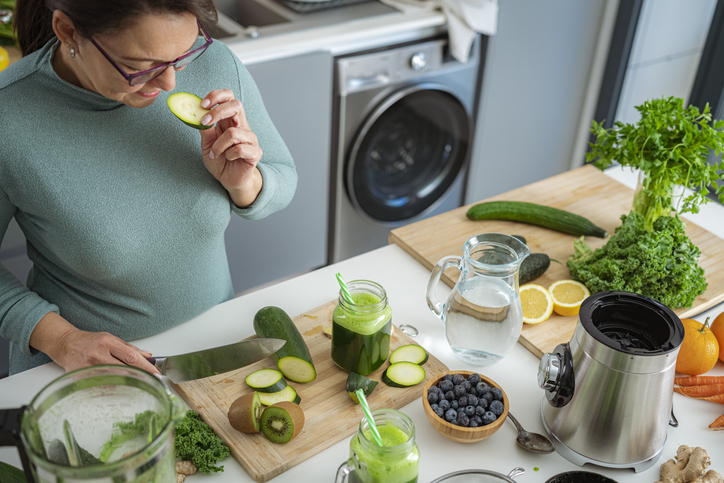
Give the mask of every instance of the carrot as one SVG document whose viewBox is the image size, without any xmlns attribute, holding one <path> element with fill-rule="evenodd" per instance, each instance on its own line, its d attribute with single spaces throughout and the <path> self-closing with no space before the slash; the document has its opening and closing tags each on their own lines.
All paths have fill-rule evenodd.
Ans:
<svg viewBox="0 0 724 483">
<path fill-rule="evenodd" d="M 680 386 L 694 386 L 703 385 L 724 384 L 724 376 L 690 376 L 688 377 L 681 377 L 675 378 L 675 383 Z"/>
<path fill-rule="evenodd" d="M 724 427 L 724 414 L 723 414 L 708 426 L 710 427 L 708 428 L 713 428 Z"/>
<path fill-rule="evenodd" d="M 714 396 L 706 397 L 699 397 L 695 399 L 697 399 L 710 401 L 715 402 L 720 404 L 724 404 L 724 393 L 720 394 L 718 394 Z"/>
<path fill-rule="evenodd" d="M 703 385 L 680 387 L 675 387 L 674 390 L 675 392 L 691 397 L 708 397 L 713 396 L 724 393 L 724 384 L 711 384 L 709 385 Z"/>
</svg>

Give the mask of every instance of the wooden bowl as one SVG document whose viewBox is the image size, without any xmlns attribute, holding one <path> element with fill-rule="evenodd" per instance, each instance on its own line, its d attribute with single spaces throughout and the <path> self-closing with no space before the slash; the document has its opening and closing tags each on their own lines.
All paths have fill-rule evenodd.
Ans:
<svg viewBox="0 0 724 483">
<path fill-rule="evenodd" d="M 425 414 L 431 425 L 441 434 L 445 437 L 451 440 L 462 443 L 473 443 L 481 441 L 489 437 L 501 427 L 508 415 L 509 403 L 507 395 L 501 386 L 491 379 L 483 375 L 478 373 L 482 380 L 491 387 L 499 388 L 503 393 L 504 412 L 491 424 L 473 428 L 454 425 L 436 415 L 427 400 L 429 389 L 439 381 L 447 374 L 462 374 L 467 377 L 475 373 L 462 370 L 456 370 L 443 373 L 429 381 L 425 387 L 423 393 L 422 402 Z"/>
</svg>

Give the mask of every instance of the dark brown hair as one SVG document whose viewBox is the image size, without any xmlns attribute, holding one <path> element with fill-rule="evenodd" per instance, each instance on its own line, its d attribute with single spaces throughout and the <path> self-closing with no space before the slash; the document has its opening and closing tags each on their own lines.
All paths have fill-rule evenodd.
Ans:
<svg viewBox="0 0 724 483">
<path fill-rule="evenodd" d="M 39 49 L 55 36 L 52 26 L 52 15 L 54 10 L 61 10 L 72 20 L 76 28 L 86 36 L 91 36 L 123 27 L 128 22 L 140 15 L 163 12 L 174 13 L 192 13 L 202 24 L 213 25 L 217 20 L 217 13 L 213 0 L 16 0 L 14 15 L 14 26 L 18 43 L 23 55 L 27 55 Z"/>
</svg>

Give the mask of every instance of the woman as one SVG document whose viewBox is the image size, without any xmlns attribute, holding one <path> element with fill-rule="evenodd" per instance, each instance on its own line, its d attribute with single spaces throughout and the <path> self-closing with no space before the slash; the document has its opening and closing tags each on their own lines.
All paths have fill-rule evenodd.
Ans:
<svg viewBox="0 0 724 483">
<path fill-rule="evenodd" d="M 151 354 L 125 342 L 159 333 L 233 297 L 223 235 L 232 212 L 249 219 L 260 219 L 288 205 L 298 181 L 291 156 L 267 115 L 252 77 L 223 43 L 210 40 L 203 27 L 217 21 L 213 0 L 17 0 L 15 27 L 24 57 L 0 75 L 0 236 L 14 216 L 26 236 L 32 267 L 26 287 L 0 266 L 0 335 L 10 340 L 10 374 L 53 360 L 68 371 L 94 364 L 127 364 L 158 373 L 144 358 Z M 165 103 L 170 90 L 197 93 L 211 110 L 202 123 L 216 128 L 197 131 L 176 120 Z"/>
</svg>

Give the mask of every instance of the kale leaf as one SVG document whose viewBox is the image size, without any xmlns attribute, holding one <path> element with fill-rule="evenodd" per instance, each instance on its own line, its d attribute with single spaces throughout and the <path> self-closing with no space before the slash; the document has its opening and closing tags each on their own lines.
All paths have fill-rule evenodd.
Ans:
<svg viewBox="0 0 724 483">
<path fill-rule="evenodd" d="M 677 216 L 661 216 L 655 222 L 651 231 L 646 231 L 644 217 L 636 212 L 621 216 L 622 224 L 604 246 L 594 251 L 582 239 L 574 241 L 574 253 L 567 262 L 572 278 L 586 285 L 591 293 L 613 290 L 637 293 L 653 299 L 671 308 L 691 307 L 696 297 L 704 293 L 707 287 L 703 269 L 697 264 L 701 251 L 685 234 L 685 223 Z"/>
<path fill-rule="evenodd" d="M 199 471 L 208 474 L 219 472 L 223 472 L 223 466 L 214 466 L 220 461 L 230 455 L 230 450 L 223 440 L 216 435 L 211 427 L 202 421 L 199 415 L 194 410 L 188 410 L 183 418 L 177 425 L 175 431 L 175 456 L 180 459 L 192 461 Z"/>
</svg>

